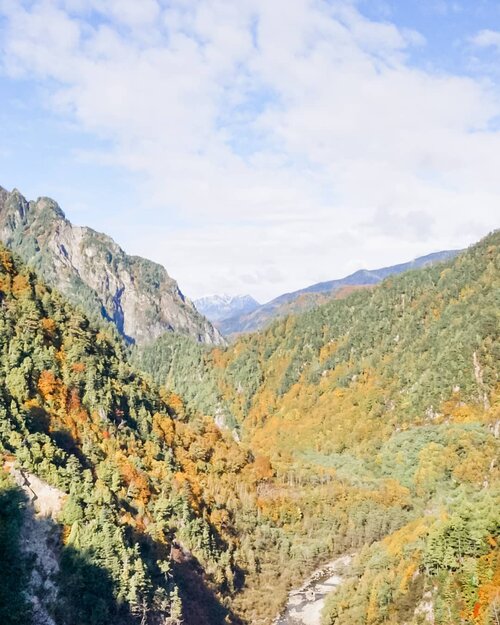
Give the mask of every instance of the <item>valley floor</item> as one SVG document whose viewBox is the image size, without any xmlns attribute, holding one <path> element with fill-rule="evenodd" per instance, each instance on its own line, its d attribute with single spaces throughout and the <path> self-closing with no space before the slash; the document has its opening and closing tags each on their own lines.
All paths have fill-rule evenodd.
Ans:
<svg viewBox="0 0 500 625">
<path fill-rule="evenodd" d="M 352 559 L 352 555 L 346 554 L 316 569 L 313 573 L 301 587 L 290 592 L 285 609 L 281 615 L 274 621 L 274 625 L 321 625 L 321 614 L 327 595 L 337 588 L 346 578 L 348 566 Z"/>
</svg>

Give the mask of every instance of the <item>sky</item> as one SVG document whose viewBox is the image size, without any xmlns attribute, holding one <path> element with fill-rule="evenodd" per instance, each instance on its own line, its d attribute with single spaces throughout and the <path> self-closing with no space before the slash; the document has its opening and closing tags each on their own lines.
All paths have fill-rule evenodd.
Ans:
<svg viewBox="0 0 500 625">
<path fill-rule="evenodd" d="M 500 2 L 494 0 L 93 0 L 0 0 L 0 186 L 18 189 L 29 199 L 47 195 L 57 200 L 71 221 L 108 233 L 127 251 L 162 263 L 188 296 L 195 298 L 214 293 L 251 294 L 261 302 L 317 282 L 342 277 L 358 269 L 386 266 L 439 250 L 466 247 L 500 225 Z"/>
</svg>

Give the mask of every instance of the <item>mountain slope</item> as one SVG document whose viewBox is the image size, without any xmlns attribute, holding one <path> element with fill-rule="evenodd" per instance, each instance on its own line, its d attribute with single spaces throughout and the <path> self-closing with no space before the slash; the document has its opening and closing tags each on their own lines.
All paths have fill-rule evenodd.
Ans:
<svg viewBox="0 0 500 625">
<path fill-rule="evenodd" d="M 235 316 L 249 313 L 261 305 L 253 298 L 249 295 L 229 296 L 231 295 L 214 295 L 201 298 L 194 301 L 197 310 L 209 319 L 210 321 L 215 323 L 224 319 Z"/>
<path fill-rule="evenodd" d="M 274 497 L 285 487 L 266 458 L 233 440 L 232 436 L 216 427 L 213 419 L 187 409 L 179 396 L 157 388 L 127 361 L 128 351 L 111 327 L 95 325 L 78 309 L 45 284 L 0 245 L 0 555 L 7 560 L 0 569 L 0 599 L 9 595 L 9 610 L 0 602 L 1 625 L 110 625 L 229 625 L 270 624 L 285 599 L 288 586 L 299 583 L 313 565 L 331 528 L 333 498 L 313 486 L 299 495 L 317 527 L 303 527 L 295 505 L 291 512 L 289 501 Z M 345 525 L 336 532 L 339 543 L 361 537 L 358 524 L 366 522 L 366 510 L 355 524 Z M 400 504 L 376 507 L 381 516 L 400 515 Z M 168 333 L 162 337 L 187 343 L 188 337 Z M 191 339 L 194 348 L 207 348 Z"/>
<path fill-rule="evenodd" d="M 327 625 L 419 625 L 431 614 L 435 625 L 496 625 L 500 572 L 498 515 L 500 436 L 499 340 L 500 320 L 500 233 L 494 233 L 450 262 L 389 278 L 372 289 L 364 289 L 299 316 L 277 321 L 263 332 L 239 338 L 229 349 L 210 348 L 186 337 L 168 333 L 149 346 L 133 348 L 135 361 L 169 387 L 160 390 L 126 360 L 128 351 L 109 329 L 100 329 L 23 266 L 6 250 L 0 250 L 0 455 L 14 479 L 22 471 L 38 499 L 25 502 L 25 520 L 18 518 L 20 492 L 11 479 L 0 479 L 0 553 L 21 554 L 20 566 L 0 567 L 0 587 L 9 588 L 15 598 L 17 624 L 29 622 L 23 590 L 34 588 L 57 625 L 80 623 L 169 625 L 271 624 L 291 585 L 299 585 L 309 571 L 335 554 L 357 551 L 351 581 L 329 603 L 325 617 Z M 33 559 L 22 555 L 27 526 L 36 537 L 37 553 L 52 550 L 62 569 L 54 573 L 57 595 L 40 591 L 44 584 L 31 584 Z M 41 493 L 32 475 L 61 491 L 62 511 L 53 517 L 53 533 L 36 516 Z M 240 432 L 241 444 L 213 424 L 220 414 Z M 175 392 L 189 392 L 187 408 Z"/>
<path fill-rule="evenodd" d="M 164 345 L 150 346 L 142 353 L 142 367 L 154 362 L 154 373 L 172 388 L 193 387 L 192 404 L 216 401 L 236 424 L 243 441 L 270 459 L 281 488 L 268 496 L 289 509 L 285 520 L 298 536 L 302 527 L 323 541 L 325 562 L 328 553 L 358 550 L 351 582 L 329 600 L 323 619 L 326 625 L 409 624 L 428 622 L 439 624 L 495 625 L 500 611 L 500 384 L 500 232 L 494 233 L 449 262 L 387 278 L 379 285 L 359 291 L 298 316 L 276 321 L 262 332 L 241 337 L 225 350 L 189 352 L 189 366 L 182 367 L 182 351 L 167 352 L 163 363 Z M 312 511 L 318 504 L 329 521 L 329 533 Z M 184 372 L 178 379 L 171 363 Z M 357 527 L 354 537 L 345 527 Z"/>
<path fill-rule="evenodd" d="M 141 366 L 152 371 L 159 382 L 167 379 L 174 390 L 190 386 L 190 370 L 193 377 L 192 398 L 220 397 L 246 433 L 258 446 L 275 455 L 281 450 L 296 455 L 304 448 L 330 451 L 343 445 L 338 419 L 345 418 L 345 436 L 355 436 L 357 423 L 349 423 L 347 407 L 352 400 L 352 415 L 360 413 L 363 429 L 373 420 L 375 439 L 408 421 L 436 422 L 465 403 L 487 412 L 498 381 L 500 310 L 500 232 L 495 232 L 447 263 L 436 265 L 390 277 L 374 288 L 359 290 L 303 314 L 276 321 L 262 332 L 243 336 L 226 350 L 204 351 L 194 346 L 189 354 L 186 348 L 173 354 L 162 347 L 162 340 L 138 352 Z M 371 397 L 369 411 L 364 413 L 358 395 Z M 324 436 L 331 420 L 337 421 L 335 429 Z M 291 418 L 294 413 L 308 416 L 296 422 Z M 183 354 L 189 357 L 189 366 L 183 370 Z M 360 435 L 360 441 L 368 435 L 366 428 Z"/>
<path fill-rule="evenodd" d="M 373 270 L 360 270 L 344 278 L 318 283 L 297 291 L 284 294 L 257 308 L 249 313 L 245 313 L 229 317 L 220 322 L 218 326 L 223 334 L 227 336 L 243 332 L 249 332 L 264 328 L 273 319 L 283 317 L 296 312 L 303 312 L 336 297 L 343 297 L 346 293 L 344 287 L 359 288 L 377 284 L 387 277 L 447 260 L 458 254 L 458 250 L 449 250 L 435 253 L 420 257 L 409 262 Z"/>
<path fill-rule="evenodd" d="M 185 411 L 180 397 L 159 391 L 129 365 L 125 347 L 110 329 L 93 326 L 83 314 L 29 271 L 7 249 L 0 245 L 0 534 L 0 598 L 9 595 L 9 611 L 1 604 L 2 625 L 107 625 L 112 622 L 127 625 L 215 625 L 244 623 L 234 610 L 235 596 L 253 592 L 246 577 L 251 562 L 270 563 L 277 555 L 258 554 L 258 543 L 278 529 L 271 523 L 257 517 L 256 490 L 262 471 L 247 451 L 217 429 L 212 420 Z"/>
<path fill-rule="evenodd" d="M 162 266 L 140 257 L 127 255 L 111 238 L 86 227 L 73 226 L 56 203 L 47 197 L 28 202 L 16 189 L 10 193 L 0 187 L 0 240 L 18 253 L 22 259 L 36 269 L 48 283 L 58 288 L 95 318 L 102 316 L 115 324 L 119 332 L 129 340 L 140 344 L 149 342 L 169 330 L 190 335 L 200 342 L 220 344 L 223 340 L 219 333 L 195 308 L 181 292 L 177 284 Z"/>
</svg>

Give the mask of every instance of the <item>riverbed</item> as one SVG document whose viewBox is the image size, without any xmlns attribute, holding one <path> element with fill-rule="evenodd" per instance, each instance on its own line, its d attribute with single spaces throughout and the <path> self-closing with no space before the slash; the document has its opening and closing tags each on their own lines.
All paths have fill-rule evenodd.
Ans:
<svg viewBox="0 0 500 625">
<path fill-rule="evenodd" d="M 352 555 L 344 555 L 317 569 L 299 589 L 292 590 L 289 594 L 287 603 L 282 613 L 274 620 L 274 625 L 321 625 L 321 613 L 327 595 L 337 588 L 346 578 L 345 570 L 352 560 Z"/>
</svg>

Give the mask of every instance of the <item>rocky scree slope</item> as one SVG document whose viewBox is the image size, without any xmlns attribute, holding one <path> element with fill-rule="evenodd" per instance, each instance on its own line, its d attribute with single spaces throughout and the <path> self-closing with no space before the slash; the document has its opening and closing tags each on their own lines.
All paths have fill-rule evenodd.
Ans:
<svg viewBox="0 0 500 625">
<path fill-rule="evenodd" d="M 109 237 L 87 227 L 73 226 L 56 202 L 46 197 L 39 198 L 35 201 L 27 201 L 17 189 L 9 192 L 0 187 L 0 240 L 16 252 L 50 284 L 64 293 L 95 319 L 100 317 L 113 322 L 122 336 L 130 342 L 144 345 L 168 331 L 190 335 L 201 343 L 223 344 L 224 340 L 212 324 L 199 313 L 190 300 L 183 295 L 176 282 L 161 265 L 137 256 L 129 256 Z"/>
</svg>

